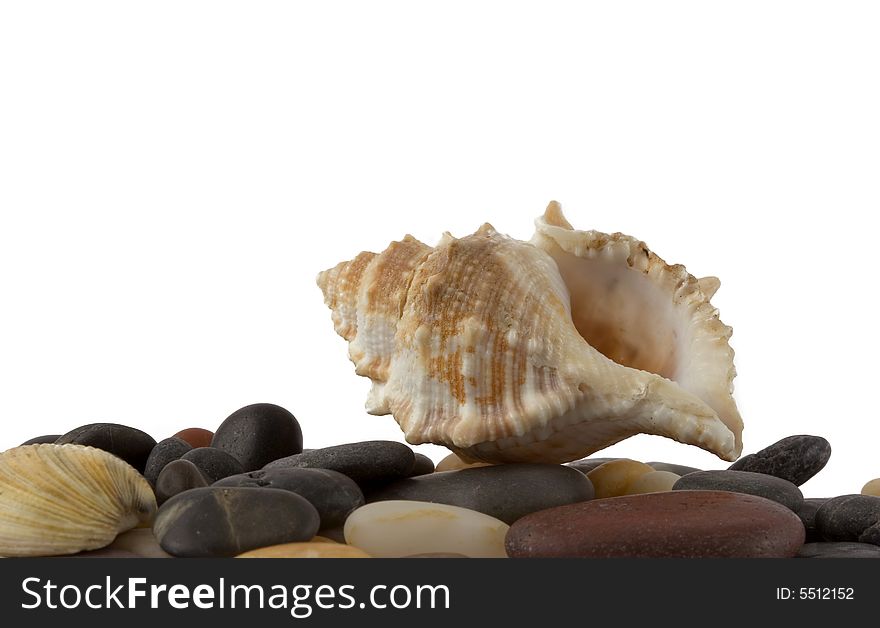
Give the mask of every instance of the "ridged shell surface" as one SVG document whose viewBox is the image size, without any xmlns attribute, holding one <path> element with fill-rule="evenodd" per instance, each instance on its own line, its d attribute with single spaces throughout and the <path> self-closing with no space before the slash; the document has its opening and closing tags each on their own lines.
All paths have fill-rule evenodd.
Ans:
<svg viewBox="0 0 880 628">
<path fill-rule="evenodd" d="M 63 555 L 101 548 L 111 543 L 119 533 L 151 520 L 156 511 L 155 497 L 147 481 L 132 467 L 112 454 L 91 447 L 69 444 L 61 445 L 41 444 L 13 448 L 0 454 L 0 556 L 42 556 Z"/>
<path fill-rule="evenodd" d="M 718 280 L 695 280 L 681 266 L 668 266 L 633 237 L 574 231 L 552 202 L 531 244 L 504 236 L 487 224 L 472 235 L 458 239 L 446 234 L 436 247 L 429 247 L 408 236 L 379 254 L 363 253 L 317 277 L 338 332 L 349 341 L 349 353 L 358 373 L 373 380 L 366 410 L 374 414 L 393 414 L 411 444 L 429 442 L 447 446 L 465 460 L 495 462 L 562 462 L 582 457 L 637 433 L 658 434 L 701 447 L 729 460 L 738 456 L 741 423 L 730 393 L 732 353 L 727 342 L 730 332 L 707 301 Z"/>
</svg>

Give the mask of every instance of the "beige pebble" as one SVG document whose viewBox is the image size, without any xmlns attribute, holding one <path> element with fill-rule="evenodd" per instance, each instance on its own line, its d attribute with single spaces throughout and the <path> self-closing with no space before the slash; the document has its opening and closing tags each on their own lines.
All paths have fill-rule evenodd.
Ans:
<svg viewBox="0 0 880 628">
<path fill-rule="evenodd" d="M 644 474 L 634 479 L 629 485 L 626 490 L 626 495 L 630 495 L 648 493 L 670 491 L 675 483 L 681 476 L 671 472 L 665 471 L 653 471 Z"/>
<path fill-rule="evenodd" d="M 861 491 L 861 494 L 866 495 L 876 496 L 880 496 L 880 478 L 872 480 L 865 484 Z"/>
<path fill-rule="evenodd" d="M 492 466 L 490 463 L 482 462 L 469 463 L 465 462 L 455 454 L 451 453 L 438 463 L 435 468 L 435 472 L 447 471 L 488 466 Z"/>
<path fill-rule="evenodd" d="M 372 558 L 369 554 L 354 546 L 330 542 L 311 542 L 288 543 L 256 549 L 240 554 L 236 558 Z"/>
<path fill-rule="evenodd" d="M 110 549 L 106 547 L 96 550 L 81 552 L 70 555 L 59 556 L 56 558 L 144 558 L 129 551 Z"/>
<path fill-rule="evenodd" d="M 625 495 L 631 483 L 640 476 L 655 472 L 652 467 L 644 463 L 624 458 L 604 463 L 588 472 L 587 476 L 593 484 L 595 492 L 595 498 L 605 498 Z"/>
<path fill-rule="evenodd" d="M 108 549 L 126 551 L 133 553 L 140 557 L 149 558 L 172 558 L 172 556 L 163 550 L 156 539 L 151 528 L 136 528 L 118 535 L 116 538 L 108 547 Z"/>
<path fill-rule="evenodd" d="M 355 510 L 344 523 L 346 542 L 361 548 L 375 557 L 400 557 L 430 553 L 456 553 L 471 557 L 505 557 L 504 540 L 509 526 L 503 522 L 480 512 L 449 505 L 414 501 L 392 500 L 368 504 Z"/>
<path fill-rule="evenodd" d="M 317 535 L 310 540 L 310 542 L 315 543 L 334 543 L 338 544 L 338 541 L 324 536 Z"/>
</svg>

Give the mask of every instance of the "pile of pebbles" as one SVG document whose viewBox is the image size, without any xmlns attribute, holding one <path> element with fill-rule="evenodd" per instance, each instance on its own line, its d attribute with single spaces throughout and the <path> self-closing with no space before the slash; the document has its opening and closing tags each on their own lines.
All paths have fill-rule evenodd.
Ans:
<svg viewBox="0 0 880 628">
<path fill-rule="evenodd" d="M 880 479 L 866 483 L 863 493 L 829 498 L 805 498 L 799 487 L 826 466 L 832 451 L 824 437 L 801 435 L 788 437 L 721 470 L 704 470 L 668 463 L 592 457 L 567 464 L 467 464 L 452 454 L 435 467 L 431 460 L 398 441 L 366 441 L 304 451 L 302 430 L 295 416 L 280 406 L 264 403 L 246 406 L 231 414 L 214 432 L 191 427 L 158 442 L 139 429 L 111 423 L 89 424 L 65 434 L 35 438 L 23 445 L 42 443 L 87 445 L 116 455 L 142 474 L 153 490 L 159 507 L 151 526 L 125 531 L 106 547 L 72 555 L 76 557 L 286 557 L 332 558 L 409 557 L 869 557 L 880 558 Z"/>
</svg>

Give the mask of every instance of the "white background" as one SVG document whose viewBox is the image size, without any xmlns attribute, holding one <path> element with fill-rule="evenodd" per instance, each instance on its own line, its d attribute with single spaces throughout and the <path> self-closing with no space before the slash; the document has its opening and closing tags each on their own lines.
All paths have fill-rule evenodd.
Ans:
<svg viewBox="0 0 880 628">
<path fill-rule="evenodd" d="M 796 432 L 825 435 L 835 450 L 827 469 L 803 488 L 808 497 L 855 492 L 879 473 L 878 438 L 877 216 L 880 205 L 880 11 L 874 2 L 435 2 L 4 2 L 0 11 L 0 448 L 97 420 L 140 426 L 158 439 L 188 426 L 214 427 L 241 405 L 266 400 L 286 406 L 301 420 L 307 448 L 365 439 L 403 439 L 394 419 L 364 414 L 368 381 L 356 377 L 314 281 L 317 272 L 366 249 L 377 251 L 407 233 L 433 244 L 445 229 L 462 236 L 487 221 L 503 232 L 525 239 L 549 199 L 559 199 L 575 226 L 635 234 L 670 263 L 684 263 L 693 274 L 720 276 L 723 286 L 713 301 L 732 327 L 747 453 Z M 657 437 L 639 436 L 608 449 L 607 455 L 675 461 L 709 469 L 727 465 L 706 452 Z M 439 460 L 445 451 L 428 446 L 417 448 Z"/>
</svg>

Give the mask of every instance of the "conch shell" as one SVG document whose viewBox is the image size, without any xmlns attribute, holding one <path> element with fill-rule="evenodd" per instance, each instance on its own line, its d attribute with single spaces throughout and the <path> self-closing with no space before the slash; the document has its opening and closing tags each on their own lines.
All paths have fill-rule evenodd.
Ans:
<svg viewBox="0 0 880 628">
<path fill-rule="evenodd" d="M 514 240 L 486 224 L 473 234 L 458 240 L 447 233 L 434 249 L 408 236 L 378 254 L 366 252 L 319 274 L 317 282 L 331 311 L 336 331 L 349 342 L 349 353 L 358 374 L 373 380 L 366 408 L 372 414 L 393 414 L 410 443 L 441 443 L 467 461 L 506 462 L 563 462 L 580 458 L 638 433 L 657 434 L 703 448 L 726 460 L 735 460 L 741 452 L 742 423 L 732 397 L 733 352 L 728 343 L 731 332 L 708 301 L 719 285 L 716 278 L 697 280 L 680 265 L 669 266 L 638 240 L 623 235 L 573 230 L 554 201 L 536 222 L 537 230 L 531 243 Z"/>
<path fill-rule="evenodd" d="M 150 485 L 134 468 L 112 454 L 92 447 L 70 444 L 39 444 L 13 448 L 0 454 L 0 556 L 48 556 L 69 554 L 101 548 L 110 544 L 119 533 L 151 520 L 156 511 L 156 502 Z"/>
</svg>

